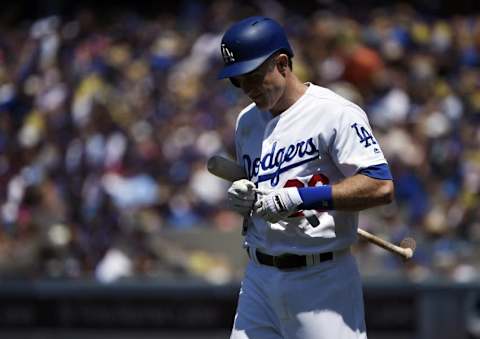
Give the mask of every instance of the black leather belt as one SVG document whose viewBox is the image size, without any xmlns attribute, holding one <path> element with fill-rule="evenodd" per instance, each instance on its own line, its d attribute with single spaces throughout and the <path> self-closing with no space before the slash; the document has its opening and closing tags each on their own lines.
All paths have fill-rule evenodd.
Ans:
<svg viewBox="0 0 480 339">
<path fill-rule="evenodd" d="M 279 269 L 291 269 L 304 267 L 310 265 L 307 259 L 307 255 L 284 254 L 277 256 L 273 256 L 256 250 L 255 253 L 257 261 L 261 264 L 275 267 Z M 310 262 L 315 263 L 322 262 L 332 260 L 334 256 L 332 252 L 327 252 L 323 253 L 310 255 L 311 258 L 316 257 Z M 250 252 L 247 247 L 247 252 L 250 257 Z"/>
</svg>

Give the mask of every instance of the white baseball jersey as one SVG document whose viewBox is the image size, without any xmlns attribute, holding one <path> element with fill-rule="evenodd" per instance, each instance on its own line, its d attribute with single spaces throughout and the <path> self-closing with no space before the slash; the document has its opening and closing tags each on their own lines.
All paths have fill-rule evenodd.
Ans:
<svg viewBox="0 0 480 339">
<path fill-rule="evenodd" d="M 293 105 L 276 117 L 272 117 L 271 113 L 259 110 L 255 104 L 251 104 L 242 111 L 238 117 L 235 134 L 237 161 L 245 168 L 248 178 L 261 189 L 274 189 L 290 186 L 304 187 L 335 183 L 367 167 L 386 163 L 384 156 L 372 133 L 366 114 L 360 107 L 325 88 L 310 84 L 308 89 Z M 358 212 L 332 211 L 314 211 L 321 223 L 316 227 L 312 227 L 300 213 L 276 224 L 271 224 L 254 215 L 249 221 L 245 242 L 246 246 L 254 247 L 273 255 L 284 253 L 309 254 L 340 250 L 348 247 L 356 240 L 357 234 Z"/>
</svg>

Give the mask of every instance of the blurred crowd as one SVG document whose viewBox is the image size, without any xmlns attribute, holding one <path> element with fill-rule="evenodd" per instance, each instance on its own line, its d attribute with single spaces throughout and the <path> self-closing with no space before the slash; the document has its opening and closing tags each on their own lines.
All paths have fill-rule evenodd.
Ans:
<svg viewBox="0 0 480 339">
<path fill-rule="evenodd" d="M 480 241 L 480 18 L 476 16 L 427 17 L 405 5 L 370 10 L 360 18 L 350 11 L 321 8 L 307 16 L 288 12 L 281 4 L 271 0 L 256 6 L 245 7 L 231 1 L 201 2 L 187 1 L 175 12 L 145 17 L 128 11 L 106 18 L 92 10 L 79 10 L 69 17 L 49 16 L 15 25 L 0 25 L 0 278 L 43 278 L 92 279 L 109 282 L 121 277 L 156 278 L 195 276 L 215 282 L 225 282 L 238 277 L 226 257 L 193 248 L 184 248 L 166 239 L 165 234 L 214 229 L 220 232 L 240 232 L 240 218 L 224 208 L 227 183 L 206 173 L 205 160 L 213 154 L 233 154 L 233 132 L 237 113 L 248 103 L 242 93 L 227 82 L 215 80 L 221 64 L 219 44 L 222 33 L 235 19 L 254 14 L 266 14 L 284 23 L 295 51 L 294 71 L 301 79 L 326 86 L 364 107 L 392 170 L 396 185 L 396 203 L 361 213 L 360 226 L 397 243 L 409 235 L 417 240 L 417 252 L 412 262 L 404 263 L 379 249 L 361 242 L 355 247 L 363 274 L 400 276 L 417 281 L 443 279 L 465 282 L 479 278 L 480 253 L 476 248 Z"/>
</svg>

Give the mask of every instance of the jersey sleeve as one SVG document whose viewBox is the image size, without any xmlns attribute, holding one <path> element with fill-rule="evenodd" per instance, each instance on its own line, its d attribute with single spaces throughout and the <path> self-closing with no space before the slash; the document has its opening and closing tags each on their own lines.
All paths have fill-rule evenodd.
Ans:
<svg viewBox="0 0 480 339">
<path fill-rule="evenodd" d="M 242 150 L 241 149 L 241 145 L 239 141 L 239 139 L 237 133 L 235 133 L 235 153 L 236 157 L 235 159 L 237 163 L 238 164 L 242 166 L 243 166 L 241 159 Z"/>
<path fill-rule="evenodd" d="M 242 110 L 238 115 L 235 124 L 234 139 L 235 145 L 235 149 L 236 161 L 239 165 L 243 166 L 242 157 L 243 152 L 242 145 L 244 141 L 242 137 L 242 129 L 245 129 L 245 124 L 249 124 L 246 122 L 247 118 L 246 113 L 250 111 L 254 106 L 253 103 Z"/>
<path fill-rule="evenodd" d="M 241 162 L 241 156 L 242 152 L 241 147 L 241 143 L 239 130 L 241 121 L 241 111 L 240 113 L 236 119 L 234 131 L 234 135 L 235 155 L 235 160 L 237 164 L 242 165 Z"/>
<path fill-rule="evenodd" d="M 339 114 L 329 148 L 332 159 L 344 176 L 351 176 L 355 174 L 360 170 L 367 167 L 387 163 L 379 144 L 375 138 L 365 112 L 357 106 L 351 105 L 347 105 Z"/>
</svg>

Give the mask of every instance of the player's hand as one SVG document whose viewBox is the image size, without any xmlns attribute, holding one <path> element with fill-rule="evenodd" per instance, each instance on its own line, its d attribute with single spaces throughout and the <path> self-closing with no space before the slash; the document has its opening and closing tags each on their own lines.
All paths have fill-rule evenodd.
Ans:
<svg viewBox="0 0 480 339">
<path fill-rule="evenodd" d="M 271 223 L 275 223 L 289 216 L 298 210 L 298 206 L 303 202 L 296 187 L 290 187 L 288 188 L 284 188 L 262 193 L 254 205 L 253 212 L 261 217 L 265 220 Z"/>
<path fill-rule="evenodd" d="M 227 193 L 227 201 L 229 208 L 235 211 L 244 216 L 249 215 L 251 211 L 256 198 L 255 184 L 250 181 L 245 179 L 241 179 L 232 183 Z"/>
</svg>

